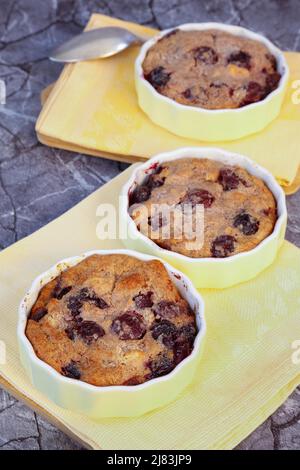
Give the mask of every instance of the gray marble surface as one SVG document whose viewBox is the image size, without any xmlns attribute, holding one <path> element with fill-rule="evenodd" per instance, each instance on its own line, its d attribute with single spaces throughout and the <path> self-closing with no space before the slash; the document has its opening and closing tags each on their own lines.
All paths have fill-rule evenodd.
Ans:
<svg viewBox="0 0 300 470">
<path fill-rule="evenodd" d="M 124 169 L 126 165 L 98 158 L 47 148 L 38 143 L 34 131 L 34 124 L 40 109 L 40 91 L 58 77 L 61 67 L 47 60 L 48 53 L 52 48 L 80 31 L 88 20 L 92 12 L 99 12 L 163 29 L 183 22 L 214 21 L 243 25 L 265 34 L 283 49 L 300 50 L 300 0 L 234 0 L 228 1 L 168 0 L 0 0 L 0 79 L 5 81 L 7 88 L 7 104 L 0 107 L 0 250 L 41 227 L 61 214 Z M 0 449 L 77 449 L 80 447 L 35 413 L 0 389 Z M 300 449 L 300 389 L 298 389 L 276 413 L 239 445 L 239 449 Z M 289 218 L 287 238 L 300 246 L 300 192 L 288 198 Z"/>
</svg>

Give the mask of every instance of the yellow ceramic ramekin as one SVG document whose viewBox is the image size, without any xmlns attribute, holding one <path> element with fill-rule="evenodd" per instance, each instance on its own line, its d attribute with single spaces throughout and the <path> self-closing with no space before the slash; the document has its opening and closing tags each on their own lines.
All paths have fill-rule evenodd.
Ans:
<svg viewBox="0 0 300 470">
<path fill-rule="evenodd" d="M 204 314 L 204 302 L 187 277 L 163 261 L 172 281 L 180 293 L 187 301 L 195 313 L 198 330 L 192 353 L 178 365 L 169 374 L 135 386 L 114 386 L 100 387 L 65 377 L 37 357 L 31 344 L 27 338 L 25 332 L 28 316 L 32 307 L 35 302 L 42 287 L 66 269 L 77 264 L 85 258 L 94 254 L 106 255 L 111 254 L 122 254 L 131 256 L 141 260 L 148 261 L 155 258 L 127 250 L 95 250 L 84 254 L 63 260 L 35 279 L 20 305 L 17 334 L 21 361 L 34 387 L 58 405 L 64 408 L 84 414 L 94 419 L 109 417 L 132 417 L 141 415 L 152 410 L 163 406 L 175 399 L 193 379 L 203 349 L 206 326 Z"/>
<path fill-rule="evenodd" d="M 234 109 L 209 110 L 202 108 L 183 105 L 159 93 L 144 77 L 142 66 L 145 57 L 149 49 L 165 35 L 173 29 L 166 30 L 149 40 L 143 45 L 135 63 L 135 81 L 139 104 L 141 108 L 153 122 L 179 136 L 205 141 L 225 141 L 238 139 L 261 130 L 278 116 L 287 86 L 289 74 L 288 66 L 283 53 L 266 38 L 258 34 L 241 27 L 216 23 L 192 23 L 178 26 L 176 29 L 195 31 L 196 30 L 218 29 L 239 36 L 255 40 L 264 44 L 276 58 L 279 72 L 282 76 L 277 88 L 261 101 L 247 105 L 241 108 Z"/>
<path fill-rule="evenodd" d="M 138 166 L 127 183 L 123 186 L 120 201 L 120 210 L 126 225 L 123 229 L 126 236 L 122 240 L 126 247 L 130 248 L 159 257 L 183 272 L 188 276 L 197 288 L 226 288 L 245 281 L 255 277 L 273 262 L 284 239 L 287 221 L 287 212 L 284 192 L 275 179 L 269 172 L 246 157 L 216 148 L 203 148 L 191 147 L 178 149 L 174 151 L 160 154 L 152 158 L 142 165 Z M 272 192 L 277 202 L 277 209 L 278 217 L 273 232 L 252 250 L 234 255 L 227 258 L 190 258 L 184 255 L 161 248 L 149 238 L 142 234 L 136 227 L 135 223 L 128 213 L 129 202 L 128 197 L 137 185 L 142 183 L 145 178 L 154 171 L 157 166 L 165 162 L 190 157 L 202 159 L 206 158 L 223 162 L 228 165 L 238 165 L 244 168 L 250 173 L 263 180 Z"/>
</svg>

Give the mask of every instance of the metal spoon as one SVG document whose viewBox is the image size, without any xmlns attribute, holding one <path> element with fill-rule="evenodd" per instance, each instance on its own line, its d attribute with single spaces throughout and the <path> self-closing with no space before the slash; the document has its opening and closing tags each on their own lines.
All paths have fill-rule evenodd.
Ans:
<svg viewBox="0 0 300 470">
<path fill-rule="evenodd" d="M 140 37 L 123 28 L 115 27 L 104 27 L 83 32 L 60 46 L 51 53 L 50 58 L 52 61 L 61 62 L 75 62 L 92 59 L 105 58 L 112 56 L 120 52 L 134 44 L 140 44 L 146 41 L 150 37 Z"/>
</svg>

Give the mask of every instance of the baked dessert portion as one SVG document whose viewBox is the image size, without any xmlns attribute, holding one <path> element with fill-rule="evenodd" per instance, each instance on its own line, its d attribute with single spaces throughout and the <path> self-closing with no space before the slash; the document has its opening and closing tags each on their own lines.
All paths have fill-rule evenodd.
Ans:
<svg viewBox="0 0 300 470">
<path fill-rule="evenodd" d="M 179 363 L 191 353 L 197 331 L 194 313 L 187 302 L 183 299 L 170 279 L 167 271 L 159 260 L 142 261 L 127 255 L 115 254 L 92 255 L 73 267 L 66 270 L 42 288 L 38 298 L 31 310 L 26 329 L 26 335 L 33 347 L 37 356 L 65 376 L 99 386 L 124 385 L 136 385 L 157 377 L 167 374 Z"/>
<path fill-rule="evenodd" d="M 277 219 L 277 204 L 272 192 L 262 180 L 252 175 L 242 167 L 229 165 L 210 159 L 184 158 L 162 163 L 153 168 L 153 173 L 149 175 L 143 183 L 134 188 L 129 197 L 129 213 L 136 225 L 138 230 L 162 248 L 193 258 L 223 258 L 251 250 L 272 233 Z M 204 209 L 204 220 L 199 218 L 200 224 L 196 225 L 196 221 L 199 216 L 198 208 L 200 203 Z M 181 214 L 185 216 L 188 223 L 183 224 Z M 197 230 L 201 230 L 203 237 L 199 236 Z"/>
<path fill-rule="evenodd" d="M 176 29 L 164 36 L 149 49 L 142 65 L 145 79 L 161 94 L 181 104 L 209 109 L 230 109 L 239 108 L 252 103 L 260 101 L 276 89 L 281 77 L 277 69 L 277 61 L 264 44 L 258 41 L 235 35 L 216 29 L 191 31 Z"/>
</svg>

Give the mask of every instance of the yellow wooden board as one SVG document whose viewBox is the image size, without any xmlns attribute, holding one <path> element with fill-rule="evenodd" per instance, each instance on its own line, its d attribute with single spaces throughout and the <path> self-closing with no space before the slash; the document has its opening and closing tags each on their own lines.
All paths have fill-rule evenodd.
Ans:
<svg viewBox="0 0 300 470">
<path fill-rule="evenodd" d="M 135 163 L 140 161 L 144 161 L 144 158 L 133 156 L 128 156 L 128 158 L 121 155 L 116 155 L 104 152 L 94 150 L 84 149 L 84 154 L 85 153 L 93 156 L 97 156 L 110 159 L 112 160 L 121 161 L 128 163 Z M 77 147 L 66 142 L 55 140 L 51 141 L 50 137 L 44 140 L 42 134 L 40 137 L 40 141 L 46 145 L 52 146 L 54 147 L 63 149 L 80 153 L 83 151 L 80 147 Z M 287 186 L 283 186 L 284 191 L 288 196 L 298 191 L 300 187 L 300 166 L 296 177 L 291 185 Z M 51 92 L 55 84 L 51 84 L 45 89 L 43 91 L 41 95 L 41 101 L 42 105 L 44 104 Z"/>
</svg>

